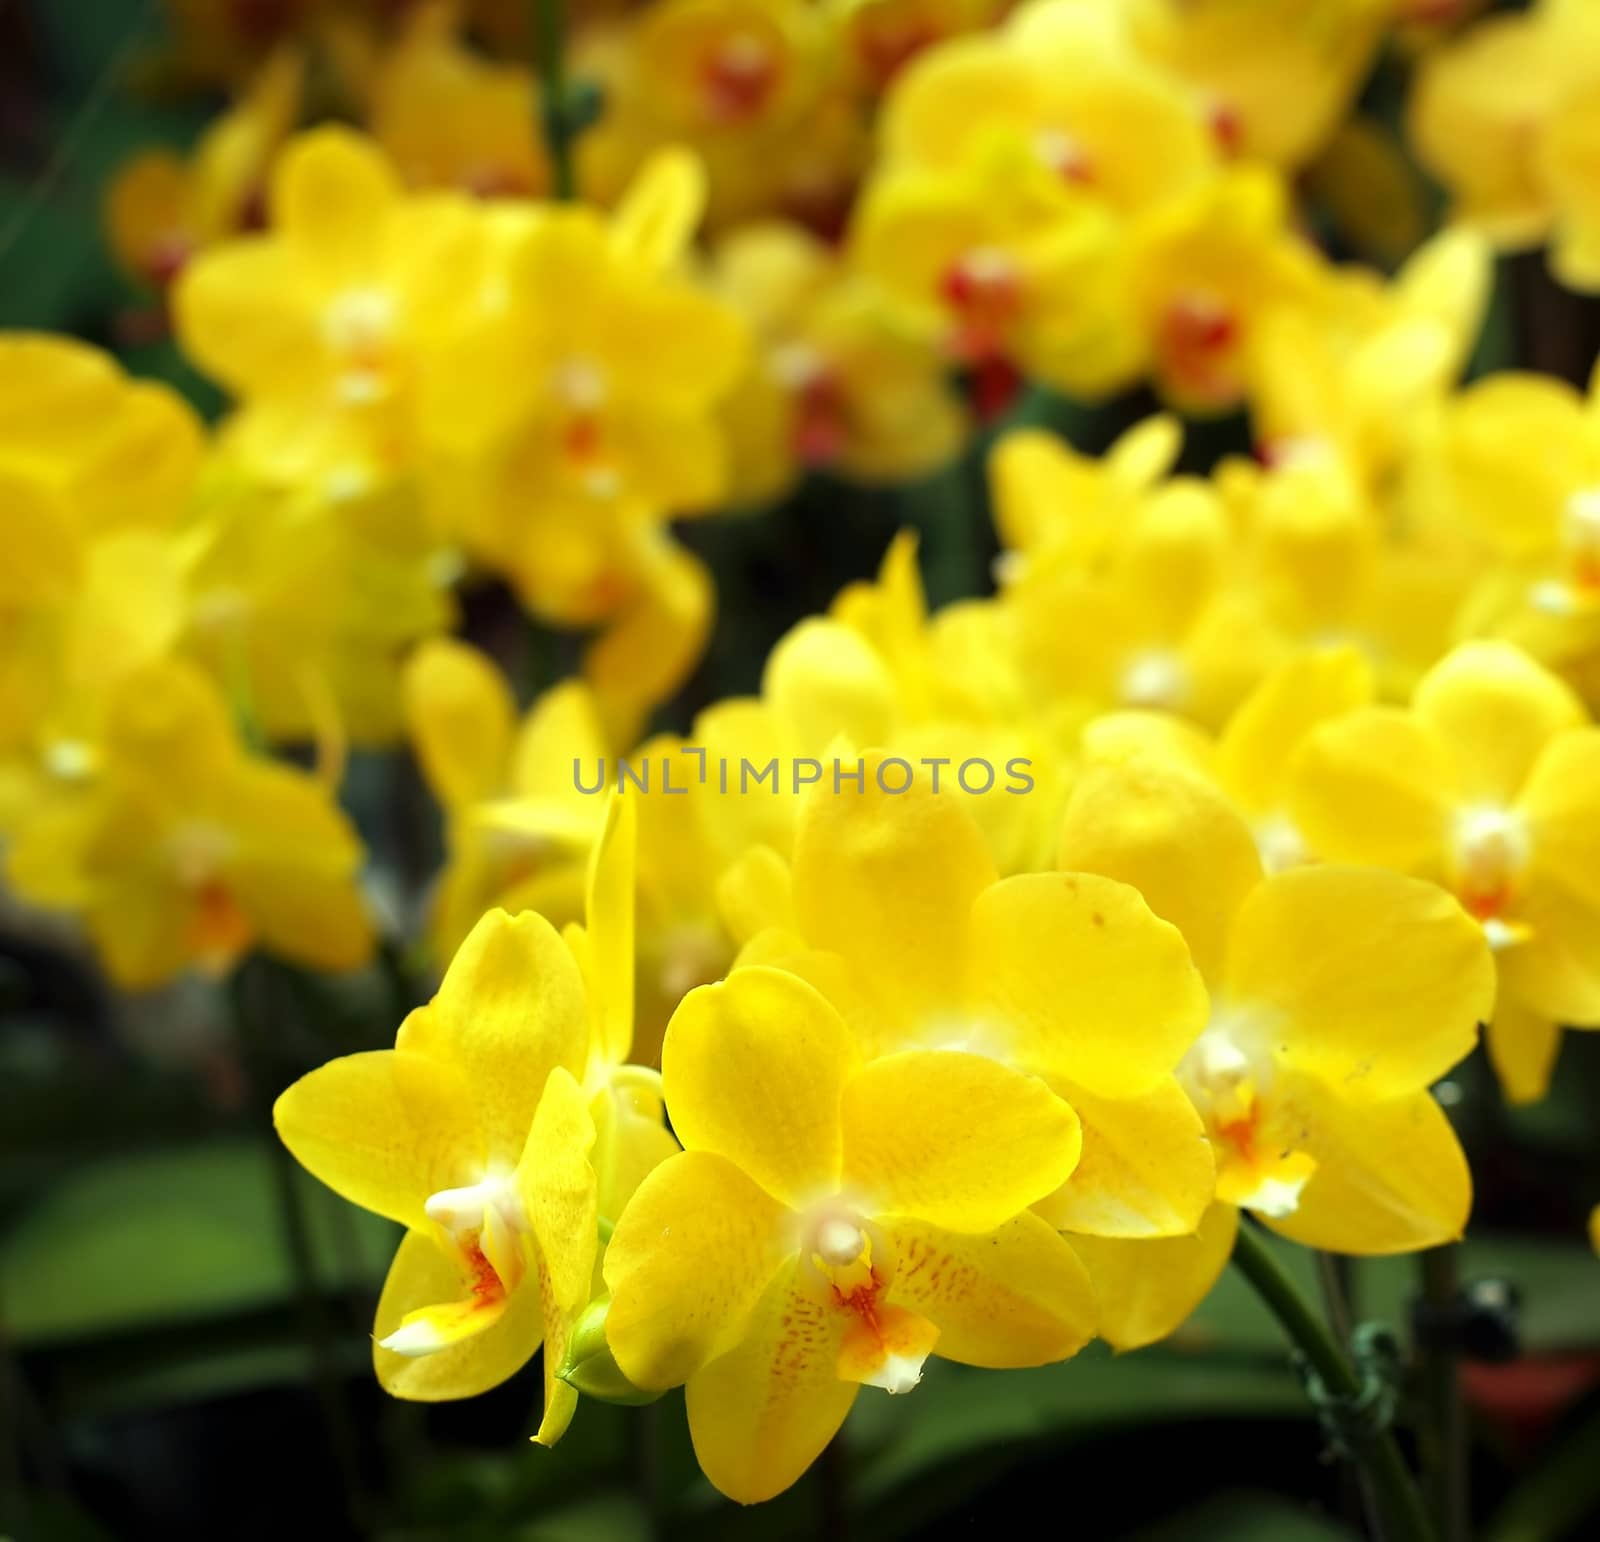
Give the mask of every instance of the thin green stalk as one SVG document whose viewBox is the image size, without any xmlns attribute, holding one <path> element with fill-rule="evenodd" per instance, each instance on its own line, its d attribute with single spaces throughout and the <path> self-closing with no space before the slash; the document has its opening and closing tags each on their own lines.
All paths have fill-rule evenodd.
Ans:
<svg viewBox="0 0 1600 1542">
<path fill-rule="evenodd" d="M 533 21 L 536 61 L 542 89 L 542 125 L 552 167 L 552 190 L 556 199 L 569 202 L 577 195 L 572 146 L 575 135 L 564 56 L 565 30 L 565 0 L 535 0 Z"/>
<path fill-rule="evenodd" d="M 1248 1223 L 1240 1226 L 1232 1260 L 1315 1372 L 1331 1396 L 1352 1399 L 1362 1390 L 1360 1380 L 1348 1357 Z M 1353 1455 L 1368 1478 L 1381 1514 L 1387 1542 L 1435 1542 L 1434 1533 L 1408 1469 L 1391 1432 L 1381 1430 L 1353 1443 Z"/>
<path fill-rule="evenodd" d="M 1430 1506 L 1442 1542 L 1465 1542 L 1470 1533 L 1466 1454 L 1466 1427 L 1460 1390 L 1459 1353 L 1447 1334 L 1434 1332 L 1421 1348 L 1424 1412 L 1419 1447 Z M 1459 1290 L 1456 1246 L 1448 1245 L 1423 1251 L 1418 1260 L 1423 1298 L 1435 1322 L 1446 1319 L 1455 1306 Z"/>
<path fill-rule="evenodd" d="M 1326 1319 L 1338 1341 L 1349 1344 L 1354 1331 L 1356 1319 L 1349 1259 L 1318 1249 L 1314 1257 Z M 1361 1467 L 1346 1464 L 1343 1469 L 1342 1511 L 1353 1525 L 1364 1525 L 1370 1534 L 1381 1532 L 1380 1520 L 1371 1484 Z"/>
<path fill-rule="evenodd" d="M 279 1222 L 294 1280 L 299 1314 L 310 1356 L 313 1382 L 327 1437 L 341 1480 L 347 1514 L 358 1534 L 367 1535 L 367 1503 L 360 1472 L 355 1431 L 339 1376 L 336 1342 L 318 1275 L 310 1224 L 295 1162 L 278 1137 L 272 1121 L 273 1077 L 272 1035 L 263 995 L 270 985 L 269 966 L 256 956 L 239 964 L 232 982 L 232 1003 L 240 1053 L 264 1130 Z"/>
</svg>

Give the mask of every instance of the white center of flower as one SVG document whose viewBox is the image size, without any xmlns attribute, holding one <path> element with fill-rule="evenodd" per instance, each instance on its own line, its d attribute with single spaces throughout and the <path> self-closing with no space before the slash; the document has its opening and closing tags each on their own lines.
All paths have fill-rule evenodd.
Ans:
<svg viewBox="0 0 1600 1542">
<path fill-rule="evenodd" d="M 1213 1133 L 1241 1124 L 1251 1119 L 1257 1099 L 1272 1081 L 1272 1063 L 1259 1025 L 1243 1012 L 1220 1009 L 1181 1061 L 1177 1074 Z"/>
<path fill-rule="evenodd" d="M 1299 829 L 1287 815 L 1279 813 L 1268 816 L 1254 823 L 1253 834 L 1264 869 L 1269 876 L 1304 864 L 1310 860 L 1311 853 Z"/>
<path fill-rule="evenodd" d="M 576 413 L 591 413 L 597 411 L 607 400 L 609 392 L 604 374 L 593 362 L 581 357 L 572 357 L 557 366 L 552 375 L 552 390 L 566 408 Z"/>
<path fill-rule="evenodd" d="M 999 247 L 980 246 L 971 250 L 962 258 L 961 267 L 967 281 L 979 289 L 1002 288 L 1010 284 L 1016 277 L 1016 264 L 1010 253 Z"/>
<path fill-rule="evenodd" d="M 1090 159 L 1081 143 L 1072 135 L 1058 128 L 1048 128 L 1039 132 L 1034 139 L 1035 152 L 1039 160 L 1052 171 L 1066 177 L 1087 179 L 1092 168 Z"/>
<path fill-rule="evenodd" d="M 43 752 L 44 765 L 50 775 L 62 781 L 79 782 L 87 779 L 95 768 L 95 753 L 91 746 L 80 740 L 60 739 L 50 743 Z"/>
<path fill-rule="evenodd" d="M 817 348 L 803 341 L 791 340 L 775 348 L 769 357 L 768 368 L 773 378 L 788 391 L 799 392 L 825 378 L 829 372 L 827 362 Z"/>
<path fill-rule="evenodd" d="M 1581 562 L 1600 563 L 1600 484 L 1579 489 L 1569 496 L 1562 510 L 1561 523 L 1561 541 L 1568 553 Z"/>
<path fill-rule="evenodd" d="M 425 1213 L 460 1245 L 468 1246 L 475 1242 L 490 1221 L 498 1220 L 510 1231 L 525 1231 L 528 1225 L 513 1174 L 494 1171 L 475 1184 L 436 1192 L 427 1199 L 424 1206 Z"/>
<path fill-rule="evenodd" d="M 1452 854 L 1456 886 L 1468 908 L 1486 911 L 1504 902 L 1526 867 L 1530 854 L 1530 838 L 1524 819 L 1516 812 L 1493 805 L 1466 809 L 1458 815 L 1452 835 Z"/>
<path fill-rule="evenodd" d="M 851 1219 L 838 1215 L 829 1215 L 822 1219 L 815 1230 L 814 1249 L 825 1262 L 837 1268 L 844 1268 L 854 1264 L 861 1258 L 867 1247 L 867 1238 L 861 1228 Z"/>
<path fill-rule="evenodd" d="M 329 346 L 339 354 L 370 360 L 386 346 L 390 339 L 395 321 L 395 308 L 392 297 L 382 289 L 362 287 L 344 291 L 329 303 L 323 317 L 323 335 Z"/>
<path fill-rule="evenodd" d="M 182 823 L 173 829 L 168 838 L 167 849 L 172 870 L 181 885 L 194 889 L 202 888 L 213 881 L 232 855 L 235 845 L 234 837 L 225 828 L 210 821 L 196 820 Z"/>
<path fill-rule="evenodd" d="M 1135 654 L 1128 662 L 1122 674 L 1119 691 L 1122 702 L 1128 706 L 1170 710 L 1181 709 L 1189 694 L 1188 673 L 1183 661 L 1174 651 L 1162 649 L 1150 649 Z"/>
</svg>

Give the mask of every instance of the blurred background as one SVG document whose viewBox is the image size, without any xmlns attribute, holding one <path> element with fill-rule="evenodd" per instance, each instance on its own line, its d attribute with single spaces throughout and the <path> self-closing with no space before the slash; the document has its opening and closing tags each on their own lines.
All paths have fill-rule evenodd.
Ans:
<svg viewBox="0 0 1600 1542">
<path fill-rule="evenodd" d="M 368 1328 L 395 1235 L 302 1175 L 271 1135 L 267 1110 L 283 1086 L 332 1055 L 382 1046 L 430 986 L 401 948 L 358 977 L 334 982 L 254 959 L 224 988 L 192 982 L 140 997 L 111 992 L 67 930 L 0 898 L 0 1534 L 25 1542 L 296 1536 L 393 1542 L 674 1537 L 965 1537 L 1020 1526 L 1098 1538 L 1234 1538 L 1286 1542 L 1347 1535 L 1360 1506 L 1325 1451 L 1276 1329 L 1231 1275 L 1171 1342 L 1118 1361 L 1100 1347 L 1049 1370 L 974 1374 L 937 1362 L 913 1398 L 861 1400 L 839 1444 L 791 1493 L 749 1513 L 720 1500 L 694 1467 L 679 1394 L 640 1412 L 585 1402 L 558 1454 L 528 1444 L 540 1400 L 536 1368 L 471 1404 L 421 1408 L 387 1399 L 371 1376 Z M 169 381 L 210 417 L 222 402 L 173 346 L 159 298 L 120 261 L 107 234 L 106 191 L 136 152 L 191 146 L 224 103 L 232 73 L 296 23 L 289 1 L 0 0 L 0 327 L 59 331 L 111 350 L 133 373 Z M 1581 1239 L 1600 1190 L 1600 1035 L 1568 1035 L 1553 1093 L 1533 1109 L 1508 1110 L 1478 1059 L 1465 1065 L 1448 1094 L 1479 1188 L 1463 1276 L 1510 1286 L 1482 1291 L 1465 1379 L 1474 1429 L 1473 1505 L 1493 1541 L 1600 1535 L 1600 1267 Z M 766 652 L 787 627 L 875 568 L 895 529 L 917 527 L 931 602 L 987 591 L 995 544 L 985 495 L 983 451 L 1003 426 L 1045 423 L 1094 452 L 1157 405 L 1144 391 L 1090 410 L 1030 387 L 944 471 L 880 491 L 813 474 L 771 509 L 695 519 L 679 533 L 718 576 L 719 610 L 706 659 L 655 722 L 681 731 L 708 700 L 755 689 Z M 1583 384 L 1600 344 L 1600 303 L 1557 288 L 1536 254 L 1500 258 L 1494 302 L 1468 377 L 1517 362 Z M 383 889 L 413 907 L 440 860 L 438 818 L 406 750 L 354 754 L 345 791 Z M 499 658 L 527 695 L 575 668 L 575 641 L 527 622 L 504 586 L 488 581 L 465 595 L 462 632 Z M 1359 1264 L 1348 1281 L 1360 1314 L 1407 1322 L 1412 1284 L 1405 1263 Z M 1183 465 L 1201 470 L 1251 442 L 1242 414 L 1193 426 Z M 476 42 L 506 58 L 532 46 L 521 6 L 475 11 Z M 1386 55 L 1365 86 L 1360 105 L 1379 124 L 1397 121 L 1406 67 Z M 1334 255 L 1373 258 L 1333 222 L 1316 233 Z M 394 2 L 370 8 L 378 36 L 404 19 Z M 1314 1291 L 1306 1255 L 1284 1256 Z M 1424 208 L 1439 197 L 1416 173 Z"/>
</svg>

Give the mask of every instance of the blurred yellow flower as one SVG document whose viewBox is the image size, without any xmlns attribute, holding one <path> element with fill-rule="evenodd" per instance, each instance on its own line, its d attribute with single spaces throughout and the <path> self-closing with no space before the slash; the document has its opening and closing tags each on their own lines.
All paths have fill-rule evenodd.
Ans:
<svg viewBox="0 0 1600 1542">
<path fill-rule="evenodd" d="M 351 969 L 364 963 L 373 949 L 372 931 L 355 878 L 364 854 L 353 829 L 321 783 L 305 772 L 251 755 L 241 747 L 217 690 L 206 676 L 181 660 L 165 660 L 123 677 L 109 701 L 96 775 L 41 804 L 17 834 L 8 854 L 7 877 L 23 899 L 80 915 L 113 980 L 124 989 L 147 989 L 166 983 L 189 967 L 225 973 L 253 946 L 318 969 Z"/>
<path fill-rule="evenodd" d="M 1455 649 L 1419 682 L 1410 709 L 1371 706 L 1317 729 L 1296 762 L 1290 785 L 1293 815 L 1317 853 L 1331 860 L 1364 862 L 1422 875 L 1447 886 L 1479 923 L 1493 950 L 1500 988 L 1487 1045 L 1509 1096 L 1522 1101 L 1543 1095 L 1558 1044 L 1560 1025 L 1600 1027 L 1600 977 L 1592 963 L 1600 913 L 1589 857 L 1600 823 L 1593 759 L 1600 737 L 1572 690 L 1508 643 L 1473 641 Z"/>
<path fill-rule="evenodd" d="M 112 249 L 126 271 L 143 281 L 165 288 L 199 251 L 249 228 L 264 217 L 265 183 L 273 155 L 293 128 L 300 109 L 302 61 L 296 53 L 286 50 L 274 54 L 260 70 L 245 96 L 207 128 L 188 157 L 166 149 L 143 152 L 120 170 L 107 192 L 106 219 Z"/>
<path fill-rule="evenodd" d="M 954 458 L 963 441 L 967 421 L 939 353 L 925 340 L 896 327 L 875 296 L 821 242 L 796 226 L 773 223 L 744 226 L 718 244 L 710 277 L 714 287 L 749 318 L 757 344 L 749 370 L 723 406 L 731 459 L 730 501 L 739 504 L 766 502 L 782 495 L 805 469 L 822 469 L 867 482 L 908 481 Z"/>
</svg>

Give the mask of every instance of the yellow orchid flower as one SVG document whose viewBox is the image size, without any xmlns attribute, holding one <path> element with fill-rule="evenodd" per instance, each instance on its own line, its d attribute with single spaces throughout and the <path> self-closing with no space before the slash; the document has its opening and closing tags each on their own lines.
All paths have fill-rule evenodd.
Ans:
<svg viewBox="0 0 1600 1542">
<path fill-rule="evenodd" d="M 1235 154 L 1293 169 L 1312 158 L 1344 115 L 1376 55 L 1386 19 L 1383 5 L 1364 0 L 1134 0 L 1127 8 L 1126 24 L 1140 49 L 1190 84 L 1223 146 Z"/>
<path fill-rule="evenodd" d="M 1374 706 L 1318 728 L 1298 757 L 1291 776 L 1292 813 L 1315 850 L 1330 860 L 1365 862 L 1423 875 L 1447 886 L 1479 923 L 1493 950 L 1500 988 L 1487 1046 L 1509 1096 L 1520 1101 L 1543 1095 L 1556 1052 L 1560 1025 L 1600 1027 L 1600 977 L 1590 964 L 1600 913 L 1588 857 L 1600 818 L 1600 800 L 1593 795 L 1592 758 L 1600 738 L 1572 689 L 1508 643 L 1486 641 L 1461 644 L 1419 682 L 1409 710 Z"/>
<path fill-rule="evenodd" d="M 422 445 L 482 443 L 508 421 L 505 414 L 516 373 L 504 349 L 497 349 L 496 252 L 490 224 L 467 198 L 445 193 L 405 194 L 395 171 L 371 142 L 346 128 L 324 126 L 291 139 L 273 167 L 269 195 L 270 231 L 214 246 L 185 269 L 173 291 L 178 340 L 198 365 L 246 403 L 271 408 L 282 417 L 280 438 L 323 437 L 358 424 L 383 460 L 396 469 L 409 469 Z"/>
<path fill-rule="evenodd" d="M 1018 577 L 1035 561 L 1089 568 L 1102 561 L 1143 497 L 1172 470 L 1181 448 L 1182 429 L 1175 418 L 1158 414 L 1125 431 L 1101 458 L 1083 455 L 1062 439 L 1044 430 L 1022 429 L 1003 435 L 991 454 L 988 470 L 997 532 L 1005 551 L 1001 569 L 1007 581 Z"/>
<path fill-rule="evenodd" d="M 1479 331 L 1492 283 L 1491 253 L 1478 234 L 1457 229 L 1440 234 L 1412 254 L 1391 284 L 1381 285 L 1362 270 L 1342 269 L 1328 275 L 1328 305 L 1309 310 L 1283 306 L 1263 317 L 1257 328 L 1251 363 L 1251 415 L 1262 457 L 1271 464 L 1338 458 L 1366 489 L 1376 489 L 1414 447 L 1424 426 L 1436 416 Z"/>
<path fill-rule="evenodd" d="M 785 215 L 822 229 L 835 229 L 868 146 L 864 116 L 853 84 L 832 70 L 828 18 L 822 9 L 799 0 L 668 0 L 645 10 L 633 26 L 588 51 L 611 108 L 578 145 L 579 183 L 607 203 L 650 156 L 669 144 L 689 147 L 709 170 L 708 221 L 718 229 L 767 215 Z"/>
<path fill-rule="evenodd" d="M 1060 800 L 1061 754 L 1075 726 L 1071 712 L 1029 697 L 1017 672 L 1014 644 L 994 604 L 982 600 L 953 605 L 930 618 L 917 569 L 915 540 L 905 531 L 890 544 L 876 582 L 850 585 L 837 597 L 831 615 L 802 620 L 774 646 L 763 672 L 760 698 L 727 699 L 698 714 L 692 740 L 729 773 L 705 797 L 704 818 L 726 863 L 758 844 L 789 853 L 800 803 L 801 767 L 814 781 L 833 777 L 833 762 L 850 767 L 852 753 L 868 745 L 887 745 L 916 762 L 938 761 L 951 777 L 969 757 L 994 767 L 998 787 L 1011 782 L 1015 764 L 1034 784 L 1036 796 L 977 798 L 974 811 L 1003 871 L 1025 871 L 1051 845 L 1051 820 Z M 759 771 L 776 759 L 779 787 L 757 780 Z"/>
<path fill-rule="evenodd" d="M 979 413 L 990 417 L 1008 404 L 1017 370 L 1066 392 L 1097 396 L 1137 378 L 1142 348 L 1123 291 L 1119 220 L 1098 199 L 1045 165 L 1022 136 L 1001 125 L 976 139 L 955 165 L 893 167 L 868 185 L 853 217 L 851 259 L 918 331 L 937 342 L 951 360 L 972 370 Z"/>
<path fill-rule="evenodd" d="M 1117 534 L 1116 545 L 1096 570 L 1064 563 L 1026 565 L 1003 592 L 1002 603 L 1013 612 L 1021 667 L 1040 695 L 1077 700 L 1102 709 L 1117 706 L 1156 708 L 1180 713 L 1216 727 L 1280 657 L 1285 646 L 1259 591 L 1239 582 L 1243 550 L 1232 530 L 1225 505 L 1210 484 L 1178 477 L 1142 496 Z"/>
<path fill-rule="evenodd" d="M 759 915 L 765 892 L 769 926 L 749 942 L 742 957 L 803 974 L 842 1012 L 868 1060 L 934 1049 L 982 1057 L 1019 1075 L 1041 1077 L 1074 1108 L 1081 1131 L 1082 1157 L 1067 1180 L 1036 1203 L 1037 1213 L 1059 1229 L 1113 1237 L 1163 1237 L 1191 1233 L 1212 1197 L 1213 1171 L 1199 1123 L 1173 1073 L 1205 1016 L 1204 994 L 1180 940 L 1128 886 L 1088 874 L 1024 874 L 1000 879 L 960 784 L 916 781 L 905 792 L 884 792 L 885 776 L 905 780 L 891 756 L 865 756 L 866 790 L 818 788 L 803 802 L 790 884 L 774 883 L 770 861 L 747 861 L 724 878 L 725 894 Z"/>
<path fill-rule="evenodd" d="M 198 252 L 250 227 L 262 214 L 260 203 L 272 157 L 292 130 L 300 108 L 303 62 L 295 51 L 283 50 L 270 57 L 242 98 L 209 126 L 187 158 L 168 150 L 145 151 L 120 170 L 106 194 L 106 220 L 111 247 L 123 267 L 139 280 L 164 289 Z"/>
<path fill-rule="evenodd" d="M 1493 999 L 1493 966 L 1482 933 L 1450 895 L 1432 884 L 1381 870 L 1309 865 L 1265 876 L 1249 826 L 1216 785 L 1167 758 L 1132 754 L 1083 766 L 1062 826 L 1062 867 L 1109 875 L 1136 887 L 1154 911 L 1181 930 L 1210 989 L 1211 1017 L 1178 1072 L 1203 1119 L 1216 1154 L 1218 1199 L 1251 1211 L 1273 1228 L 1304 1244 L 1361 1255 L 1411 1251 L 1460 1236 L 1470 1201 L 1470 1176 L 1456 1137 L 1427 1088 L 1469 1052 Z"/>
<path fill-rule="evenodd" d="M 1076 1160 L 1076 1121 L 1070 1108 L 1039 1082 L 970 1052 L 913 1050 L 865 1062 L 844 1020 L 815 989 L 787 971 L 752 966 L 691 994 L 673 1017 L 664 1046 L 663 1075 L 672 1122 L 686 1148 L 648 1175 L 616 1227 L 603 1267 L 612 1298 L 605 1331 L 616 1361 L 631 1382 L 647 1391 L 685 1383 L 690 1427 L 700 1465 L 717 1488 L 744 1504 L 769 1498 L 794 1482 L 838 1430 L 863 1384 L 902 1394 L 915 1386 L 928 1353 L 991 1366 L 1038 1364 L 1069 1357 L 1093 1334 L 1095 1307 L 1088 1280 L 1070 1247 L 1025 1207 L 1064 1179 Z"/>
<path fill-rule="evenodd" d="M 1452 192 L 1455 217 L 1481 229 L 1501 248 L 1537 246 L 1554 229 L 1557 239 L 1551 262 L 1562 280 L 1587 289 L 1597 282 L 1595 206 L 1591 186 L 1595 92 L 1600 86 L 1600 27 L 1590 6 L 1546 0 L 1526 11 L 1487 17 L 1426 57 L 1419 71 L 1408 109 L 1410 137 L 1421 162 Z"/>
<path fill-rule="evenodd" d="M 578 1395 L 555 1376 L 570 1326 L 589 1300 L 599 1244 L 597 1178 L 590 1158 L 596 1131 L 581 1083 L 591 1029 L 580 966 L 550 924 L 534 912 L 512 917 L 497 909 L 482 918 L 454 958 L 433 1001 L 409 1014 L 392 1049 L 346 1056 L 311 1072 L 281 1095 L 273 1112 L 278 1134 L 302 1165 L 342 1196 L 407 1228 L 376 1309 L 374 1364 L 379 1381 L 394 1396 L 427 1402 L 473 1396 L 515 1375 L 544 1343 L 545 1415 L 536 1439 L 553 1444 L 569 1423 Z"/>
<path fill-rule="evenodd" d="M 702 209 L 705 175 L 691 156 L 668 152 L 648 165 L 609 222 L 593 209 L 577 206 L 544 208 L 516 233 L 509 253 L 499 346 L 518 360 L 510 436 L 496 450 L 461 518 L 468 547 L 483 562 L 508 574 L 531 609 L 551 619 L 582 626 L 606 618 L 634 593 L 648 593 L 673 604 L 687 582 L 681 561 L 664 561 L 658 546 L 662 518 L 704 510 L 723 496 L 726 474 L 724 446 L 712 412 L 743 369 L 748 341 L 738 315 L 677 271 Z"/>
<path fill-rule="evenodd" d="M 732 460 L 730 499 L 736 503 L 766 503 L 784 494 L 804 470 L 824 468 L 864 482 L 908 480 L 933 470 L 959 452 L 967 422 L 936 349 L 895 327 L 874 296 L 821 242 L 798 227 L 774 222 L 744 226 L 718 244 L 711 276 L 714 286 L 749 317 L 758 345 L 743 383 L 730 394 L 723 409 Z"/>
<path fill-rule="evenodd" d="M 21 897 L 80 915 L 116 984 L 130 990 L 162 985 L 190 967 L 223 973 L 254 945 L 308 966 L 332 970 L 356 968 L 369 957 L 374 938 L 355 880 L 364 854 L 358 838 L 320 782 L 295 768 L 249 756 L 239 744 L 221 698 L 207 676 L 186 662 L 168 658 L 122 678 L 109 701 L 96 776 L 37 810 L 19 832 L 8 854 L 7 875 Z"/>
<path fill-rule="evenodd" d="M 1312 859 L 1316 854 L 1295 820 L 1292 804 L 1292 779 L 1296 756 L 1315 730 L 1372 704 L 1377 684 L 1371 662 L 1357 649 L 1347 645 L 1316 649 L 1291 658 L 1269 675 L 1229 718 L 1217 741 L 1213 774 L 1250 826 L 1264 870 L 1268 876 Z"/>
<path fill-rule="evenodd" d="M 423 775 L 445 812 L 447 860 L 433 896 L 430 936 L 440 960 L 448 960 L 484 912 L 498 905 L 514 912 L 535 909 L 559 926 L 582 918 L 586 867 L 604 821 L 605 800 L 582 793 L 573 772 L 578 765 L 587 783 L 597 762 L 609 766 L 610 752 L 593 697 L 579 681 L 566 681 L 541 694 L 518 725 L 510 689 L 493 661 L 465 642 L 436 637 L 420 645 L 407 661 L 403 676 L 404 712 Z"/>
<path fill-rule="evenodd" d="M 1184 194 L 1212 173 L 1216 158 L 1214 141 L 1180 81 L 1140 57 L 1108 29 L 1096 8 L 1072 4 L 1025 8 L 1003 32 L 960 39 L 923 54 L 897 82 L 884 108 L 883 141 L 889 163 L 956 168 L 985 136 L 1006 131 L 1027 144 L 1045 169 L 1124 214 L 1134 214 Z"/>
<path fill-rule="evenodd" d="M 1493 558 L 1463 613 L 1462 630 L 1503 636 L 1591 688 L 1595 658 L 1600 657 L 1600 389 L 1593 384 L 1587 401 L 1565 382 L 1545 375 L 1507 371 L 1474 383 L 1447 406 L 1438 433 L 1419 449 L 1415 473 L 1419 500 L 1458 511 L 1463 526 Z M 1529 442 L 1541 446 L 1537 457 L 1525 454 Z"/>
<path fill-rule="evenodd" d="M 396 482 L 368 482 L 359 473 L 265 481 L 235 437 L 250 426 L 237 418 L 212 459 L 178 541 L 186 592 L 185 651 L 206 665 L 265 739 L 275 742 L 336 737 L 364 746 L 392 744 L 401 731 L 399 658 L 414 640 L 442 631 L 454 617 L 449 556 L 440 546 L 417 499 Z"/>
<path fill-rule="evenodd" d="M 184 604 L 180 558 L 169 535 L 189 496 L 201 450 L 201 428 L 193 412 L 166 386 L 127 379 L 108 356 L 66 338 L 0 333 L 0 508 L 9 542 L 0 595 L 0 827 L 15 827 L 37 795 L 93 775 L 107 694 L 121 678 L 173 650 L 183 626 Z"/>
<path fill-rule="evenodd" d="M 1381 696 L 1401 700 L 1456 637 L 1461 610 L 1483 570 L 1478 550 L 1443 519 L 1411 519 L 1371 496 L 1343 459 L 1307 446 L 1265 467 L 1244 459 L 1225 460 L 1212 477 L 1236 531 L 1235 574 L 1244 594 L 1259 608 L 1278 653 L 1345 643 L 1359 648 L 1377 672 Z M 1263 668 L 1274 660 L 1271 645 L 1263 655 Z"/>
<path fill-rule="evenodd" d="M 1238 166 L 1145 215 L 1134 227 L 1128 247 L 1130 303 L 1156 383 L 1164 395 L 1189 413 L 1223 412 L 1238 405 L 1250 389 L 1254 329 L 1261 318 L 1280 308 L 1313 308 L 1325 303 L 1317 257 L 1288 227 L 1286 191 L 1281 177 L 1264 166 Z"/>
<path fill-rule="evenodd" d="M 521 66 L 491 62 L 461 45 L 459 5 L 427 0 L 406 17 L 401 34 L 377 62 L 370 85 L 367 122 L 373 136 L 410 186 L 455 188 L 485 196 L 542 196 L 550 178 L 543 151 L 537 140 L 537 107 L 531 74 Z"/>
</svg>

